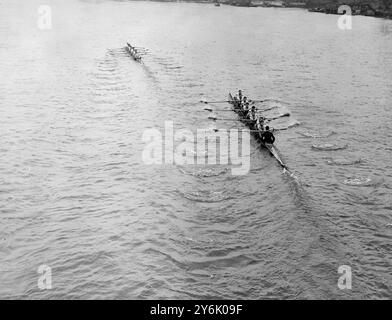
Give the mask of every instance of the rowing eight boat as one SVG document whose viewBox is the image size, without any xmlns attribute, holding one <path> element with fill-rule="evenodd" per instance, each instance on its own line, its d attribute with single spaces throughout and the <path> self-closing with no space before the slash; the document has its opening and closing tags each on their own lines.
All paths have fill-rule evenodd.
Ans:
<svg viewBox="0 0 392 320">
<path fill-rule="evenodd" d="M 233 95 L 229 92 L 229 102 L 232 106 L 233 111 L 238 114 L 240 121 L 244 123 L 248 128 L 252 129 L 252 133 L 255 138 L 259 141 L 260 145 L 267 149 L 271 155 L 275 158 L 283 169 L 289 172 L 290 172 L 289 168 L 287 166 L 283 161 L 281 158 L 277 149 L 273 144 L 268 144 L 263 142 L 261 138 L 262 137 L 262 133 L 261 131 L 254 128 L 252 126 L 251 122 L 243 115 L 242 110 L 238 108 L 237 103 L 234 99 Z"/>
<path fill-rule="evenodd" d="M 141 56 L 139 56 L 139 55 L 133 47 L 128 43 L 127 42 L 127 46 L 126 49 L 131 56 L 135 61 L 140 62 L 141 60 Z"/>
</svg>

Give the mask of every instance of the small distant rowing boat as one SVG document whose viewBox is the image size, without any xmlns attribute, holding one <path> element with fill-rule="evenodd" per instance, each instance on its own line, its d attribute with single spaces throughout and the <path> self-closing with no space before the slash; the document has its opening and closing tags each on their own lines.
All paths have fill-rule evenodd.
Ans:
<svg viewBox="0 0 392 320">
<path fill-rule="evenodd" d="M 229 93 L 229 102 L 232 106 L 233 111 L 239 115 L 240 121 L 244 123 L 248 128 L 252 130 L 251 132 L 253 136 L 257 139 L 261 146 L 267 149 L 271 155 L 275 158 L 283 169 L 289 172 L 291 172 L 290 171 L 286 164 L 285 164 L 281 158 L 277 149 L 273 144 L 268 144 L 263 142 L 261 136 L 262 138 L 262 133 L 261 131 L 256 129 L 256 130 L 252 127 L 251 126 L 251 122 L 243 115 L 242 111 L 238 108 L 237 103 L 231 93 Z"/>
<path fill-rule="evenodd" d="M 127 42 L 127 46 L 126 49 L 131 56 L 135 61 L 139 62 L 141 61 L 141 57 L 135 48 L 128 43 Z"/>
</svg>

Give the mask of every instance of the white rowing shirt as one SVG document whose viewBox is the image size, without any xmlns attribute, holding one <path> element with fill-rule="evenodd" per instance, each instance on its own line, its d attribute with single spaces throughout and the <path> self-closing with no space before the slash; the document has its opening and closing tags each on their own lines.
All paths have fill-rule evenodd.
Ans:
<svg viewBox="0 0 392 320">
<path fill-rule="evenodd" d="M 264 129 L 265 121 L 262 120 L 261 122 L 260 119 L 261 118 L 257 119 L 257 128 L 262 131 L 264 131 Z"/>
<path fill-rule="evenodd" d="M 256 109 L 254 112 L 250 111 L 249 114 L 249 118 L 252 120 L 256 120 L 257 119 L 256 116 Z"/>
</svg>

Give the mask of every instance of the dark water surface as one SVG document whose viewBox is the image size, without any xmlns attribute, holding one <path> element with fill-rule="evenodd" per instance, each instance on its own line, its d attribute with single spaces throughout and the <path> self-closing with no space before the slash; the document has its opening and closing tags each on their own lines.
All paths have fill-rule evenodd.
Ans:
<svg viewBox="0 0 392 320">
<path fill-rule="evenodd" d="M 345 32 L 337 28 L 337 16 L 316 14 L 294 9 L 241 8 L 200 4 L 99 1 L 49 1 L 52 11 L 53 30 L 37 29 L 37 1 L 6 0 L 0 7 L 0 298 L 123 298 L 139 299 L 162 298 L 313 298 L 340 299 L 392 297 L 392 215 L 391 192 L 392 112 L 391 108 L 392 78 L 392 21 L 354 16 L 353 29 Z M 165 120 L 174 121 L 175 129 L 220 128 L 244 128 L 242 123 L 231 121 L 212 123 L 199 99 L 225 100 L 228 91 L 242 88 L 253 99 L 272 98 L 278 100 L 264 104 L 292 113 L 290 117 L 274 122 L 276 127 L 292 127 L 277 134 L 277 144 L 285 160 L 298 177 L 298 181 L 285 174 L 267 152 L 251 140 L 251 171 L 245 176 L 232 176 L 229 165 L 211 166 L 145 165 L 142 160 L 144 130 L 152 127 L 163 128 Z M 37 287 L 38 267 L 44 263 L 52 268 L 53 290 L 42 291 Z M 124 50 L 125 41 L 150 49 L 142 65 L 135 63 Z M 352 266 L 352 290 L 342 291 L 337 285 L 340 265 Z M 235 119 L 235 114 L 215 112 L 220 117 Z"/>
</svg>

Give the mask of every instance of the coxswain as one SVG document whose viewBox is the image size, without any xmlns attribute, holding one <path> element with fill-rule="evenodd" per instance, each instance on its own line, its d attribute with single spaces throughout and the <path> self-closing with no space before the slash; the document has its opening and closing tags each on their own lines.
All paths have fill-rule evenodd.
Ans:
<svg viewBox="0 0 392 320">
<path fill-rule="evenodd" d="M 269 131 L 269 126 L 266 126 L 265 130 L 262 134 L 262 139 L 263 143 L 269 144 L 273 144 L 275 142 L 275 138 L 271 131 Z"/>
</svg>

